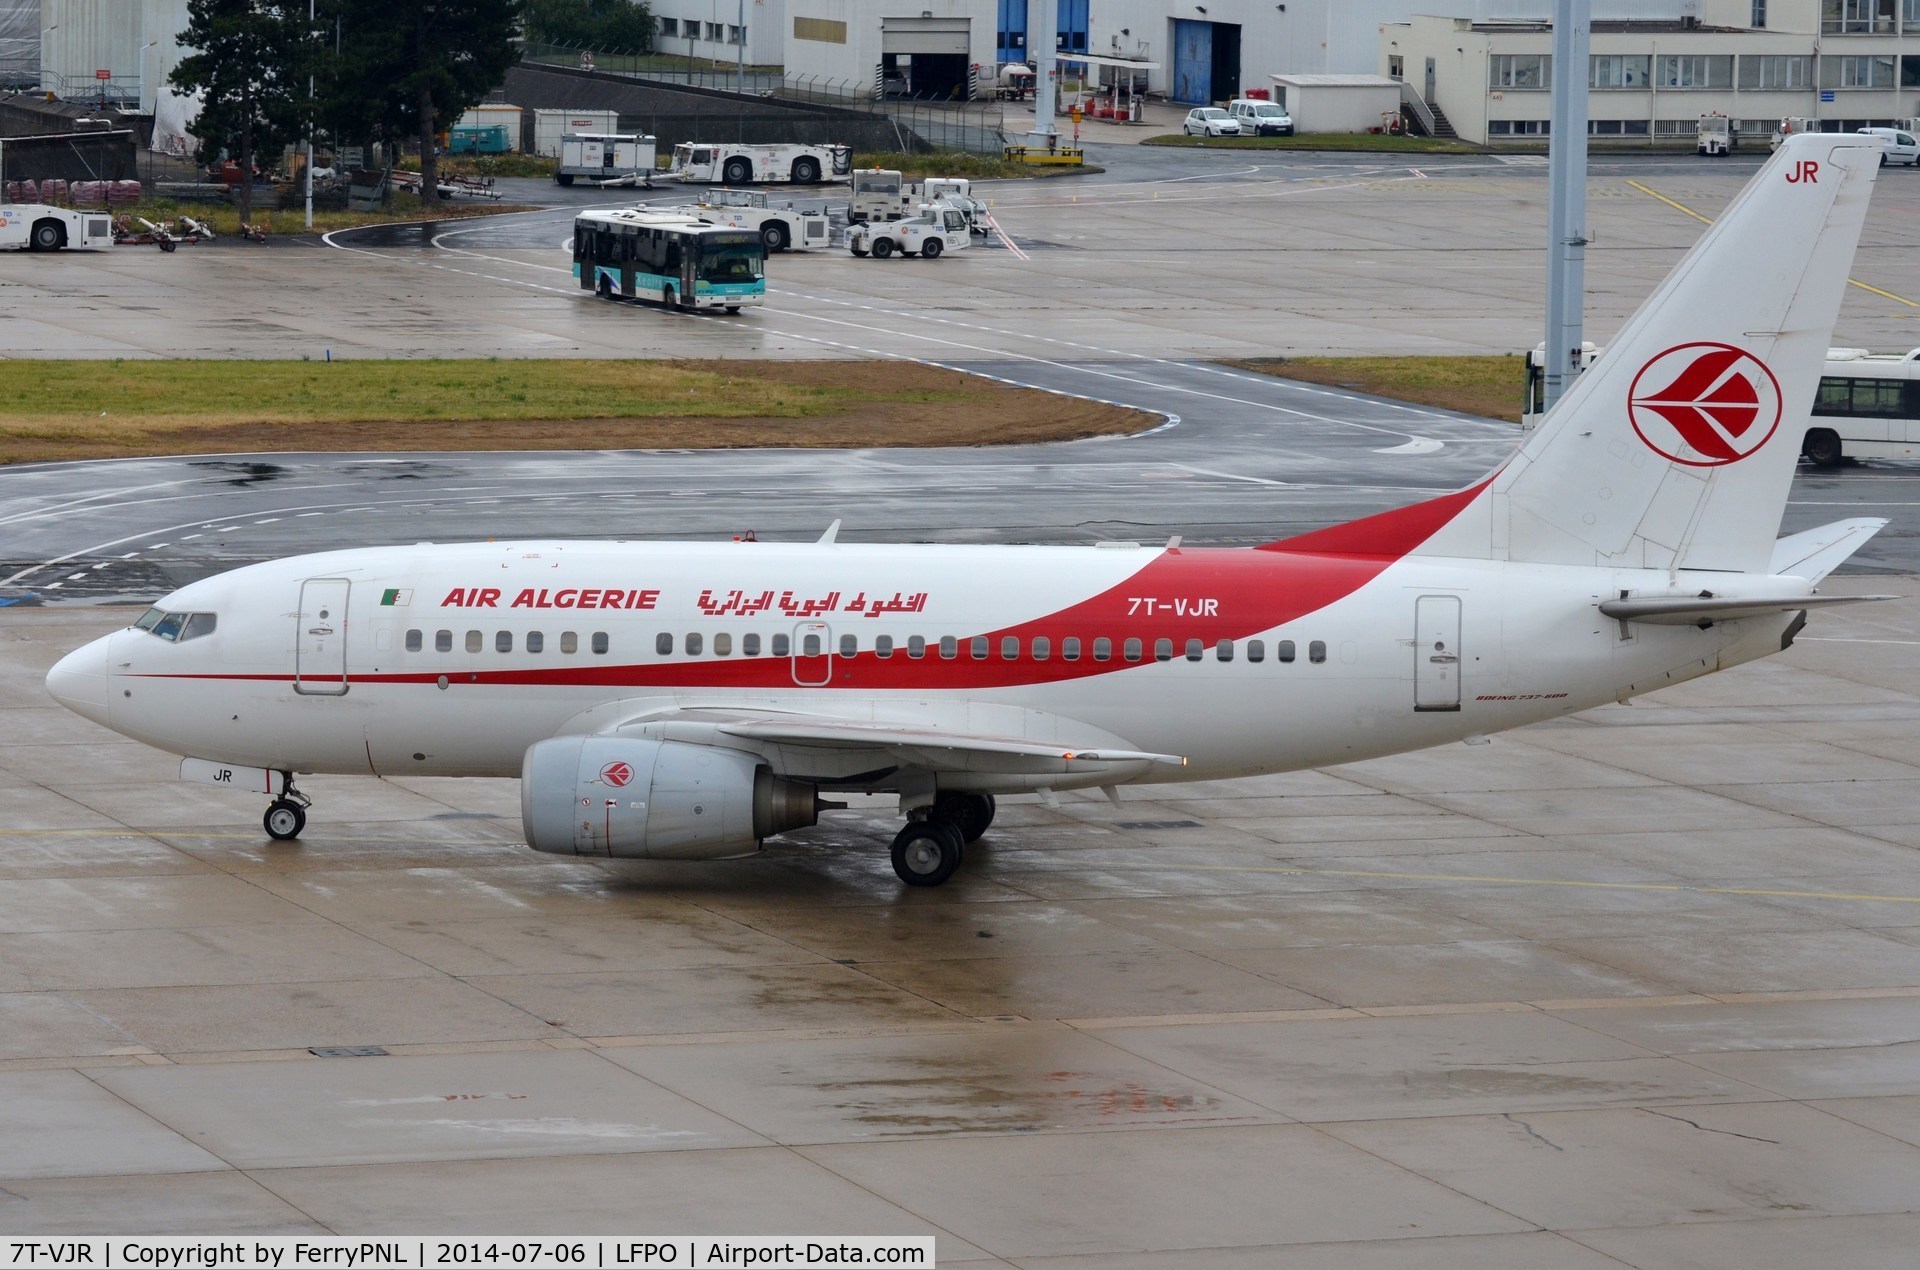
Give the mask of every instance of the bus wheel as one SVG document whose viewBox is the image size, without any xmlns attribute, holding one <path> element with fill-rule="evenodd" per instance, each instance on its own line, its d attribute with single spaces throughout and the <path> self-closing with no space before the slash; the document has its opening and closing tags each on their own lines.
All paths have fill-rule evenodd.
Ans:
<svg viewBox="0 0 1920 1270">
<path fill-rule="evenodd" d="M 744 184 L 750 181 L 752 173 L 750 163 L 744 158 L 735 157 L 726 161 L 723 168 L 723 182 L 731 185 Z"/>
<path fill-rule="evenodd" d="M 878 259 L 885 259 L 893 253 L 894 244 L 890 239 L 883 237 L 876 239 L 871 245 L 871 254 Z"/>
<path fill-rule="evenodd" d="M 663 289 L 662 298 L 662 302 L 666 307 L 671 308 L 677 307 L 676 291 L 670 286 Z"/>
<path fill-rule="evenodd" d="M 597 291 L 600 298 L 611 301 L 614 297 L 612 282 L 603 274 L 598 280 Z"/>
<path fill-rule="evenodd" d="M 777 221 L 769 221 L 761 227 L 761 236 L 767 253 L 783 252 L 787 250 L 790 244 L 790 234 L 785 224 Z"/>
<path fill-rule="evenodd" d="M 1841 465 L 1844 455 L 1840 439 L 1834 431 L 1822 428 L 1810 430 L 1807 434 L 1803 446 L 1803 454 L 1817 467 L 1831 469 Z"/>
<path fill-rule="evenodd" d="M 741 306 L 737 305 L 725 305 L 725 311 L 729 314 L 738 314 L 741 310 Z"/>
</svg>

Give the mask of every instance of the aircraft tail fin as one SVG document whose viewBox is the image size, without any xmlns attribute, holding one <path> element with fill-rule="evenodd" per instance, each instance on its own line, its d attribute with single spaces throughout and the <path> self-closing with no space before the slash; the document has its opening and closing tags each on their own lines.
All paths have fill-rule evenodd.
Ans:
<svg viewBox="0 0 1920 1270">
<path fill-rule="evenodd" d="M 1792 135 L 1620 331 L 1599 361 L 1579 378 L 1494 482 L 1481 505 L 1429 541 L 1423 553 L 1463 555 L 1481 534 L 1491 557 L 1547 563 L 1747 572 L 1769 571 L 1784 506 L 1882 152 L 1874 138 L 1841 133 Z"/>
</svg>

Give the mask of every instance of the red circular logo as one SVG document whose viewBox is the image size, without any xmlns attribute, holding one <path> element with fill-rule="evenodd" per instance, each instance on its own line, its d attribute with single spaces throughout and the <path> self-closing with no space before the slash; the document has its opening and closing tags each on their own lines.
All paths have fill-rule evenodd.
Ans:
<svg viewBox="0 0 1920 1270">
<path fill-rule="evenodd" d="M 1629 390 L 1629 415 L 1634 430 L 1651 449 L 1679 464 L 1707 467 L 1729 464 L 1757 452 L 1777 430 L 1783 411 L 1782 391 L 1771 371 L 1749 352 L 1722 343 L 1696 342 L 1669 349 L 1648 362 L 1636 376 Z"/>
<path fill-rule="evenodd" d="M 625 787 L 633 778 L 634 772 L 630 764 L 624 761 L 615 761 L 607 764 L 600 770 L 600 777 L 606 784 L 616 787 Z"/>
</svg>

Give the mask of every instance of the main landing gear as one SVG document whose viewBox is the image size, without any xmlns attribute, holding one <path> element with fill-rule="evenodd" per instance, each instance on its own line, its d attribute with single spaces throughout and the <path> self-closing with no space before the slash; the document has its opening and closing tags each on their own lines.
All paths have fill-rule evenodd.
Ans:
<svg viewBox="0 0 1920 1270">
<path fill-rule="evenodd" d="M 264 828 L 268 835 L 276 841 L 291 841 L 299 836 L 306 824 L 306 808 L 311 805 L 311 799 L 295 788 L 290 773 L 286 773 L 286 784 L 283 794 L 269 805 L 263 819 Z"/>
<path fill-rule="evenodd" d="M 895 873 L 908 885 L 928 887 L 940 885 L 950 878 L 962 863 L 964 845 L 978 839 L 990 825 L 996 812 L 993 796 L 946 792 L 938 796 L 927 814 L 912 820 L 896 835 L 890 850 Z"/>
</svg>

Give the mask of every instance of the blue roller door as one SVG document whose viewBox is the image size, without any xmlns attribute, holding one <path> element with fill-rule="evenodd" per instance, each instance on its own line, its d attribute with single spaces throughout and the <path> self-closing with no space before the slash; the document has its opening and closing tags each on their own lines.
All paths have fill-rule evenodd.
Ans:
<svg viewBox="0 0 1920 1270">
<path fill-rule="evenodd" d="M 1213 57 L 1213 24 L 1209 22 L 1175 19 L 1173 99 L 1183 103 L 1207 103 L 1212 101 Z"/>
</svg>

